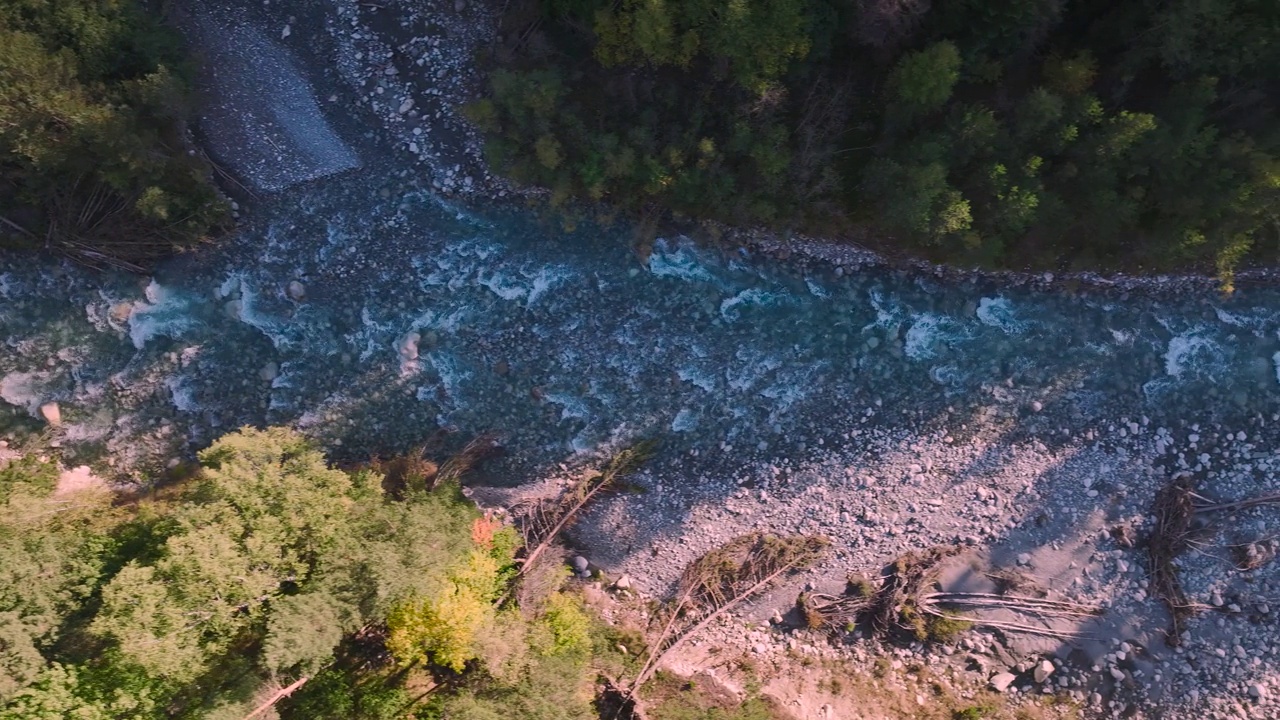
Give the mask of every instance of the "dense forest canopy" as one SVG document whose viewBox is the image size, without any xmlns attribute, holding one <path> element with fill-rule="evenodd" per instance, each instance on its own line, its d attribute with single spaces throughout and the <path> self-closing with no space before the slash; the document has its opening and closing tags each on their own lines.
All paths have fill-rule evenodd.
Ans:
<svg viewBox="0 0 1280 720">
<path fill-rule="evenodd" d="M 549 187 L 557 205 L 573 199 L 601 200 L 634 211 L 836 233 L 862 231 L 887 250 L 901 248 L 940 259 L 1000 266 L 1163 268 L 1190 265 L 1216 266 L 1227 284 L 1236 265 L 1249 254 L 1275 259 L 1280 204 L 1280 126 L 1275 113 L 1280 91 L 1280 4 L 1262 0 L 514 0 L 503 21 L 488 98 L 469 107 L 470 116 L 487 132 L 491 163 L 517 180 Z"/>
<path fill-rule="evenodd" d="M 339 470 L 293 429 L 245 429 L 223 437 L 199 454 L 200 466 L 175 471 L 152 487 L 109 488 L 91 475 L 62 472 L 56 459 L 37 444 L 0 456 L 0 720 L 394 720 L 596 720 L 621 716 L 598 705 L 605 679 L 636 675 L 647 649 L 641 627 L 603 618 L 587 603 L 588 582 L 573 582 L 558 530 L 537 540 L 494 511 L 481 512 L 463 493 L 460 482 L 490 446 L 475 442 L 447 459 L 429 456 L 424 449 Z M 703 695 L 661 674 L 652 683 L 651 720 L 776 720 L 783 716 L 757 693 L 742 700 Z M 572 488 L 545 507 L 577 508 L 636 468 L 646 455 L 635 448 L 621 451 L 577 488 L 596 488 L 582 497 Z M 599 605 L 603 591 L 599 575 L 591 577 Z"/>
<path fill-rule="evenodd" d="M 623 661 L 610 635 L 586 614 L 578 597 L 560 590 L 569 573 L 558 562 L 534 603 L 497 603 L 509 586 L 520 535 L 481 513 L 461 495 L 455 474 L 447 478 L 433 462 L 418 462 L 416 471 L 337 470 L 293 430 L 271 429 L 231 433 L 200 454 L 201 466 L 191 477 L 153 493 L 114 495 L 101 485 L 63 487 L 55 460 L 35 453 L 0 463 L 0 716 L 3 720 L 210 718 L 234 720 L 251 716 L 331 720 L 541 718 L 591 718 L 595 671 Z"/>
<path fill-rule="evenodd" d="M 209 180 L 207 164 L 189 154 L 184 122 L 189 111 L 184 53 L 176 35 L 133 0 L 0 0 L 0 244 L 41 247 L 66 254 L 82 262 L 139 269 L 153 259 L 200 240 L 226 212 Z"/>
</svg>

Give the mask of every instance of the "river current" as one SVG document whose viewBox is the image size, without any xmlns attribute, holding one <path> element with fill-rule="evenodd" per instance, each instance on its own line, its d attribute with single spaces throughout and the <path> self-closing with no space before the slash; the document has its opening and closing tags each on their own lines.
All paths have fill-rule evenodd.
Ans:
<svg viewBox="0 0 1280 720">
<path fill-rule="evenodd" d="M 941 285 L 926 276 L 871 267 L 844 273 L 701 247 L 681 238 L 661 239 L 646 258 L 630 250 L 626 228 L 585 228 L 569 233 L 513 210 L 472 211 L 368 170 L 284 194 L 229 243 L 170 261 L 150 278 L 94 274 L 59 262 L 23 256 L 0 257 L 0 432 L 21 433 L 38 429 L 41 404 L 59 403 L 67 449 L 88 459 L 109 454 L 124 468 L 194 450 L 241 424 L 294 423 L 342 455 L 401 450 L 443 427 L 460 433 L 496 432 L 513 457 L 540 463 L 590 453 L 639 436 L 661 436 L 669 447 L 690 455 L 789 456 L 848 438 L 866 423 L 939 427 L 958 434 L 982 422 L 1015 421 L 1019 430 L 1046 439 L 1104 428 L 1123 433 L 1129 422 L 1268 421 L 1280 390 L 1280 294 L 1253 289 L 1231 298 L 1047 293 L 1002 288 L 981 279 Z M 290 297 L 289 283 L 302 282 L 306 297 Z"/>
</svg>

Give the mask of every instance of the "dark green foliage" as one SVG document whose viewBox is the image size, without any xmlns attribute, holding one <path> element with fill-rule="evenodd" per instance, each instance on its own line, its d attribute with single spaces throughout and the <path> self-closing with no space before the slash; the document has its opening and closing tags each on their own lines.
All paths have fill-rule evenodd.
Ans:
<svg viewBox="0 0 1280 720">
<path fill-rule="evenodd" d="M 769 0 L 670 2 L 655 0 L 526 0 L 509 4 L 507 43 L 495 50 L 490 96 L 469 108 L 472 118 L 488 135 L 490 160 L 517 181 L 546 186 L 558 208 L 575 199 L 606 202 L 637 213 L 827 230 L 867 230 L 884 245 L 903 246 L 939 259 L 1005 266 L 1167 268 L 1192 264 L 1219 271 L 1228 287 L 1233 267 L 1249 258 L 1272 260 L 1280 244 L 1275 218 L 1280 208 L 1280 130 L 1280 5 L 1262 0 L 1124 0 L 1115 4 L 1070 0 Z"/>
<path fill-rule="evenodd" d="M 187 155 L 183 122 L 187 112 L 183 57 L 176 35 L 143 11 L 135 0 L 40 2 L 36 0 L 0 0 L 0 209 L 0 245 L 44 246 L 90 264 L 133 267 L 202 238 L 224 213 L 202 163 Z"/>
<path fill-rule="evenodd" d="M 311 720 L 393 720 L 404 717 L 403 711 L 410 703 L 410 698 L 405 690 L 387 682 L 387 678 L 378 675 L 362 678 L 353 673 L 329 667 L 309 681 L 296 695 L 280 704 L 281 717 Z"/>
</svg>

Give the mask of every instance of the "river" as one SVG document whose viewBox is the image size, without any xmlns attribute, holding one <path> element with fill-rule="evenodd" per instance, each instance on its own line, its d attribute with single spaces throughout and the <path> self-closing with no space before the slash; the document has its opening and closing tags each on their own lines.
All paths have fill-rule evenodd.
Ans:
<svg viewBox="0 0 1280 720">
<path fill-rule="evenodd" d="M 514 459 L 539 463 L 588 454 L 640 436 L 658 436 L 685 457 L 792 457 L 846 438 L 850 428 L 867 424 L 940 428 L 958 434 L 1001 418 L 1046 441 L 1128 423 L 1265 422 L 1277 407 L 1280 294 L 1253 288 L 1232 298 L 1041 292 L 1003 288 L 979 277 L 945 284 L 908 272 L 869 267 L 847 273 L 696 246 L 683 238 L 662 238 L 647 259 L 630 250 L 627 228 L 583 227 L 571 233 L 512 208 L 467 209 L 411 185 L 383 166 L 319 182 L 277 196 L 230 242 L 170 261 L 149 278 L 94 274 L 48 259 L 0 257 L 1 432 L 35 430 L 42 403 L 58 402 L 64 425 L 61 440 L 73 455 L 110 456 L 123 468 L 195 449 L 241 424 L 295 423 L 342 455 L 401 450 L 444 426 L 464 436 L 495 431 Z M 291 281 L 303 283 L 306 297 L 290 298 Z"/>
</svg>

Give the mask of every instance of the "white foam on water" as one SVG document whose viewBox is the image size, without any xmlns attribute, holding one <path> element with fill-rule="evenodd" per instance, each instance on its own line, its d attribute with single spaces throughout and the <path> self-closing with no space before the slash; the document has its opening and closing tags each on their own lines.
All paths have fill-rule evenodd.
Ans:
<svg viewBox="0 0 1280 720">
<path fill-rule="evenodd" d="M 49 394 L 45 387 L 55 377 L 51 372 L 12 372 L 0 378 L 0 398 L 12 405 L 25 408 L 33 415 L 37 415 L 39 406 L 44 403 Z"/>
<path fill-rule="evenodd" d="M 144 291 L 146 302 L 135 303 L 130 312 L 128 320 L 130 337 L 136 349 L 142 349 L 147 342 L 156 337 L 163 336 L 177 338 L 199 324 L 190 314 L 190 302 L 177 293 L 162 286 L 153 279 Z"/>
<path fill-rule="evenodd" d="M 194 390 L 182 376 L 171 376 L 164 381 L 170 391 L 174 407 L 181 412 L 197 412 L 200 408 L 194 397 Z"/>
<path fill-rule="evenodd" d="M 1144 396 L 1150 401 L 1154 401 L 1158 400 L 1166 393 L 1176 387 L 1177 383 L 1166 376 L 1146 381 L 1142 386 Z"/>
<path fill-rule="evenodd" d="M 261 294 L 254 291 L 247 281 L 242 281 L 240 287 L 240 311 L 238 315 L 240 321 L 256 329 L 269 339 L 276 350 L 289 351 L 301 349 L 316 353 L 330 354 L 336 352 L 330 332 L 319 329 L 325 325 L 325 319 L 319 305 L 304 303 L 294 308 L 290 314 L 282 316 L 263 311 L 260 307 Z"/>
<path fill-rule="evenodd" d="M 1221 370 L 1226 357 L 1225 352 L 1218 343 L 1200 334 L 1203 330 L 1199 328 L 1177 335 L 1170 339 L 1165 356 L 1165 373 L 1172 378 L 1182 378 L 1185 373 L 1214 375 Z"/>
<path fill-rule="evenodd" d="M 752 306 L 769 306 L 788 299 L 787 297 L 778 293 L 756 288 L 750 288 L 740 291 L 735 295 L 722 301 L 720 307 L 720 313 L 723 318 L 732 322 L 740 319 L 740 308 Z"/>
<path fill-rule="evenodd" d="M 686 280 L 721 284 L 719 280 L 707 267 L 704 260 L 688 241 L 683 241 L 673 244 L 665 239 L 659 239 L 655 244 L 648 258 L 647 265 L 651 274 L 658 277 L 668 277 Z"/>
<path fill-rule="evenodd" d="M 1276 369 L 1277 382 L 1280 382 L 1280 352 L 1276 352 L 1272 357 L 1272 361 Z"/>
<path fill-rule="evenodd" d="M 774 382 L 760 391 L 759 396 L 775 401 L 771 416 L 775 416 L 779 413 L 788 409 L 797 402 L 807 397 L 812 386 L 812 377 L 816 370 L 816 365 L 807 367 L 788 368 L 788 372 L 777 374 Z"/>
<path fill-rule="evenodd" d="M 1219 320 L 1225 324 L 1249 330 L 1257 337 L 1265 337 L 1268 329 L 1275 325 L 1277 317 L 1275 311 L 1263 311 L 1257 310 L 1233 313 L 1221 308 L 1215 308 L 1215 313 Z"/>
<path fill-rule="evenodd" d="M 215 296 L 220 299 L 225 299 L 231 297 L 240 291 L 243 278 L 243 273 L 235 272 L 229 274 L 226 278 L 215 291 Z"/>
<path fill-rule="evenodd" d="M 584 455 L 593 454 L 597 452 L 599 445 L 597 438 L 595 437 L 598 433 L 589 425 L 583 428 L 569 441 L 568 446 L 573 453 L 577 455 Z"/>
<path fill-rule="evenodd" d="M 1121 330 L 1111 329 L 1110 332 L 1115 342 L 1120 345 L 1133 345 L 1134 335 L 1132 332 Z"/>
<path fill-rule="evenodd" d="M 737 351 L 735 356 L 742 364 L 736 367 L 732 366 L 727 367 L 725 372 L 729 387 L 738 391 L 746 391 L 767 374 L 782 366 L 782 360 L 772 356 L 767 356 L 762 353 L 744 348 Z"/>
<path fill-rule="evenodd" d="M 345 335 L 346 342 L 357 349 L 363 346 L 359 353 L 359 360 L 363 362 L 377 354 L 383 352 L 390 342 L 389 337 L 396 331 L 396 324 L 392 321 L 381 323 L 375 320 L 367 304 L 361 308 L 361 327 L 353 332 Z"/>
<path fill-rule="evenodd" d="M 810 293 L 815 296 L 821 298 L 830 298 L 830 292 L 819 284 L 807 277 L 805 279 L 806 285 Z"/>
<path fill-rule="evenodd" d="M 15 292 L 15 283 L 14 279 L 10 273 L 2 273 L 0 276 L 0 295 L 6 299 L 11 299 Z"/>
<path fill-rule="evenodd" d="M 406 192 L 402 198 L 402 202 L 417 201 L 425 201 L 436 206 L 453 217 L 456 221 L 464 222 L 478 229 L 490 229 L 494 228 L 494 223 L 474 214 L 465 208 L 436 193 L 423 189 Z"/>
<path fill-rule="evenodd" d="M 1001 297 L 992 298 L 982 297 L 979 302 L 976 313 L 978 320 L 985 325 L 997 328 L 1008 334 L 1019 334 L 1023 332 L 1029 327 L 1029 323 L 1018 319 L 1012 304 L 1007 298 Z"/>
<path fill-rule="evenodd" d="M 587 419 L 589 415 L 589 410 L 584 399 L 562 392 L 549 392 L 544 395 L 546 401 L 562 406 L 561 420 L 572 419 Z"/>
<path fill-rule="evenodd" d="M 698 415 L 686 408 L 683 408 L 677 412 L 670 425 L 671 430 L 675 432 L 688 432 L 693 430 L 697 427 Z"/>
<path fill-rule="evenodd" d="M 946 364 L 948 365 L 939 365 L 931 367 L 929 373 L 931 380 L 940 385 L 951 387 L 957 387 L 963 385 L 968 376 L 956 365 Z"/>
<path fill-rule="evenodd" d="M 937 346 L 951 340 L 969 337 L 964 327 L 952 318 L 934 313 L 915 314 L 913 323 L 906 333 L 904 344 L 905 355 L 914 360 L 922 360 L 934 358 L 937 354 Z"/>
<path fill-rule="evenodd" d="M 896 332 L 902 323 L 904 313 L 897 303 L 887 300 L 879 290 L 872 290 L 869 294 L 871 303 L 876 312 L 876 320 L 862 328 L 863 333 L 877 328 Z"/>
<path fill-rule="evenodd" d="M 506 284 L 507 278 L 500 272 L 495 272 L 487 278 L 482 276 L 477 280 L 478 284 L 487 288 L 500 298 L 509 301 L 515 301 L 527 296 L 528 290 L 520 285 Z"/>
<path fill-rule="evenodd" d="M 522 271 L 522 273 L 531 283 L 528 291 L 527 304 L 531 305 L 540 297 L 557 286 L 574 277 L 575 273 L 566 265 L 543 265 L 532 271 Z"/>
<path fill-rule="evenodd" d="M 459 399 L 465 382 L 473 377 L 473 373 L 464 369 L 462 365 L 456 357 L 439 352 L 431 352 L 424 356 L 435 370 L 449 399 L 455 402 Z"/>
<path fill-rule="evenodd" d="M 707 392 L 713 392 L 716 387 L 716 378 L 709 372 L 700 368 L 690 366 L 677 369 L 677 375 L 682 381 L 687 382 Z"/>
</svg>

